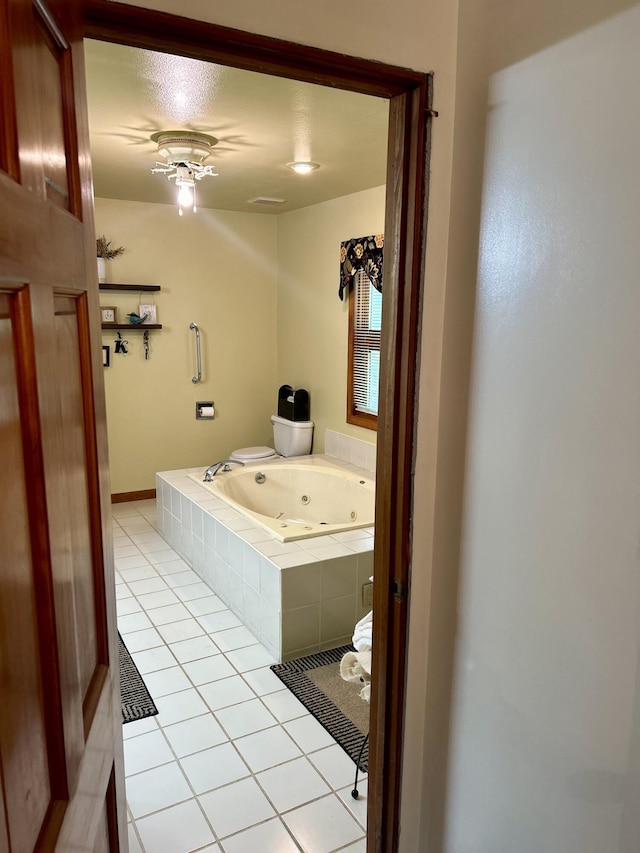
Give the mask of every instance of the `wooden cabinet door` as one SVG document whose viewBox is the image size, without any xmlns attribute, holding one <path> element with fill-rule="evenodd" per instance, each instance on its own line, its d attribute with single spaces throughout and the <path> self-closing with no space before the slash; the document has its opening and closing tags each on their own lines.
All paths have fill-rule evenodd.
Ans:
<svg viewBox="0 0 640 853">
<path fill-rule="evenodd" d="M 81 0 L 0 0 L 0 787 L 0 852 L 127 850 L 110 511 L 100 331 L 82 41 Z"/>
</svg>

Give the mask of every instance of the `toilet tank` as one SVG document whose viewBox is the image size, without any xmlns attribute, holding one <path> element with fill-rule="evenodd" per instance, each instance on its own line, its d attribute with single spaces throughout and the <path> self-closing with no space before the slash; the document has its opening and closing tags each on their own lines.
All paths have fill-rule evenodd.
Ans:
<svg viewBox="0 0 640 853">
<path fill-rule="evenodd" d="M 274 414 L 271 418 L 274 434 L 274 446 L 277 453 L 284 457 L 308 455 L 311 450 L 314 424 L 310 421 L 291 421 Z"/>
</svg>

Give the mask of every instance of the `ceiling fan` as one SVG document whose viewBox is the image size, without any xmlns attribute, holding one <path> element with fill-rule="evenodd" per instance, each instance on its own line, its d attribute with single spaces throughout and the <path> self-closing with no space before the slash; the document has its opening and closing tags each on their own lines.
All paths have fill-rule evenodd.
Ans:
<svg viewBox="0 0 640 853">
<path fill-rule="evenodd" d="M 196 212 L 196 182 L 208 176 L 218 176 L 212 164 L 204 165 L 218 141 L 215 137 L 201 132 L 188 130 L 172 130 L 153 133 L 150 138 L 157 144 L 157 152 L 163 159 L 157 160 L 152 172 L 164 174 L 168 180 L 175 180 L 175 184 L 178 189 L 178 215 L 183 216 L 183 207 L 191 206 L 194 213 Z"/>
</svg>

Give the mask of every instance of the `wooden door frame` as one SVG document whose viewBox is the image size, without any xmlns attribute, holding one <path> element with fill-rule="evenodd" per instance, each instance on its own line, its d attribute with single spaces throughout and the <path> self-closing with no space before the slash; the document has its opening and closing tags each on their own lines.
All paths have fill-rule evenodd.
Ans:
<svg viewBox="0 0 640 853">
<path fill-rule="evenodd" d="M 385 98 L 390 101 L 385 228 L 385 294 L 382 335 L 380 403 L 378 421 L 374 605 L 373 676 L 371 704 L 367 850 L 374 853 L 397 851 L 403 733 L 408 582 L 410 553 L 411 478 L 413 463 L 414 403 L 426 215 L 427 146 L 431 95 L 431 76 L 415 71 L 106 0 L 87 0 L 85 7 L 85 37 L 163 52 Z"/>
</svg>

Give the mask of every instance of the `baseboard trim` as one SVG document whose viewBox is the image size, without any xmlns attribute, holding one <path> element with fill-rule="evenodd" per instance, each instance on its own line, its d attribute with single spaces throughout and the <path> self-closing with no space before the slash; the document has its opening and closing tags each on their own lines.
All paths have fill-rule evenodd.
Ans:
<svg viewBox="0 0 640 853">
<path fill-rule="evenodd" d="M 147 490 L 143 490 L 121 493 L 111 494 L 111 500 L 112 504 L 120 503 L 124 502 L 141 500 L 154 499 L 156 498 L 156 489 L 149 489 Z"/>
</svg>

